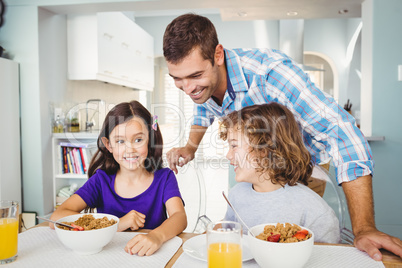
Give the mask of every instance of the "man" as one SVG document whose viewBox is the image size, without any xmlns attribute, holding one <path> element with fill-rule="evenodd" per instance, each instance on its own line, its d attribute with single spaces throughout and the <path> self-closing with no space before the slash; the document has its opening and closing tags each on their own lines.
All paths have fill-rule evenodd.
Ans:
<svg viewBox="0 0 402 268">
<path fill-rule="evenodd" d="M 167 153 L 170 168 L 177 173 L 177 166 L 182 166 L 192 160 L 199 145 L 207 129 L 212 123 L 215 117 L 221 117 L 247 106 L 275 101 L 284 105 L 293 113 L 302 130 L 304 141 L 315 163 L 327 162 L 331 157 L 336 169 L 338 183 L 341 184 L 346 196 L 355 239 L 354 243 L 357 248 L 367 252 L 374 260 L 381 260 L 382 256 L 379 249 L 384 248 L 402 257 L 402 241 L 379 231 L 375 227 L 373 206 L 372 183 L 373 164 L 370 147 L 359 129 L 354 125 L 354 119 L 331 98 L 318 89 L 292 59 L 277 50 L 239 49 L 233 50 L 225 49 L 219 43 L 214 26 L 207 18 L 193 14 L 185 14 L 172 21 L 167 27 L 164 35 L 163 48 L 169 71 L 175 82 L 176 86 L 190 96 L 195 103 L 194 112 L 194 120 L 187 145 L 181 148 L 174 148 Z"/>
</svg>

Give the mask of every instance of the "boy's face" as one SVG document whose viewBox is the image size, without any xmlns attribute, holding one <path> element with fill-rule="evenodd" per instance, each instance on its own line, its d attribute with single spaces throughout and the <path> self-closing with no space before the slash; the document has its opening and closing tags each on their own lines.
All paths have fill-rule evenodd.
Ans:
<svg viewBox="0 0 402 268">
<path fill-rule="evenodd" d="M 255 162 L 256 158 L 255 154 L 249 152 L 250 148 L 248 139 L 237 126 L 228 129 L 227 139 L 229 144 L 229 150 L 226 156 L 230 163 L 234 168 L 236 176 L 235 178 L 237 182 L 247 182 L 251 183 L 255 182 L 259 175 L 256 171 L 257 163 Z"/>
<path fill-rule="evenodd" d="M 142 119 L 136 117 L 122 124 L 120 124 L 114 128 L 110 135 L 109 140 L 102 138 L 102 141 L 108 150 L 112 153 L 114 158 L 120 166 L 120 170 L 135 170 L 139 168 L 144 168 L 144 162 L 148 154 L 148 131 Z"/>
<path fill-rule="evenodd" d="M 181 62 L 174 64 L 167 62 L 167 65 L 169 70 L 169 74 L 174 80 L 176 86 L 187 94 L 195 103 L 200 104 L 205 103 L 217 90 L 221 81 L 218 64 L 216 62 L 213 67 L 212 64 L 209 60 L 205 60 L 202 56 L 199 48 L 197 47 L 186 57 Z"/>
</svg>

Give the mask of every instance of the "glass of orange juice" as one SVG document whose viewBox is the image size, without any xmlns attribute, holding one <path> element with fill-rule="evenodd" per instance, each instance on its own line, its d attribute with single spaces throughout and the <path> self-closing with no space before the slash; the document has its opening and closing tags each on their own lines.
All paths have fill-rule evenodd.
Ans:
<svg viewBox="0 0 402 268">
<path fill-rule="evenodd" d="M 240 223 L 229 221 L 221 221 L 213 223 L 209 223 L 207 227 L 207 240 L 208 262 L 208 268 L 238 268 L 242 267 L 242 249 L 241 244 L 242 228 Z"/>
<path fill-rule="evenodd" d="M 19 213 L 19 209 L 18 202 L 14 201 L 0 201 L 0 260 L 0 264 L 4 264 L 12 262 L 17 258 L 18 246 L 18 233 Z"/>
</svg>

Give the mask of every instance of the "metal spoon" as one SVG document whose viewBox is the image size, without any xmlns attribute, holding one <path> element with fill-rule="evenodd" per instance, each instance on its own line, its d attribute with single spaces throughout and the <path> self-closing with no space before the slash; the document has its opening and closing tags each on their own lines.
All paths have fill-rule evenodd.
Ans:
<svg viewBox="0 0 402 268">
<path fill-rule="evenodd" d="M 82 227 L 74 224 L 74 226 L 73 226 L 62 223 L 57 222 L 49 219 L 38 216 L 36 216 L 36 218 L 56 224 L 66 227 L 73 229 L 75 228 L 79 230 L 79 231 L 83 231 L 85 229 Z"/>
<path fill-rule="evenodd" d="M 253 237 L 254 237 L 256 236 L 252 233 L 250 229 L 246 224 L 241 218 L 230 202 L 226 196 L 223 190 L 222 193 L 222 194 L 228 204 L 232 209 L 236 215 L 237 217 L 246 228 Z"/>
</svg>

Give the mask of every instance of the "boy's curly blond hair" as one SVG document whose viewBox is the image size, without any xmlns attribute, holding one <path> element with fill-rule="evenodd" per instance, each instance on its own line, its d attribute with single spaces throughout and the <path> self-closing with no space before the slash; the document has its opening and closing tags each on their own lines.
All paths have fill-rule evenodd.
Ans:
<svg viewBox="0 0 402 268">
<path fill-rule="evenodd" d="M 313 165 L 310 154 L 305 147 L 301 133 L 293 115 L 285 106 L 274 102 L 269 104 L 255 105 L 246 107 L 241 110 L 232 112 L 222 119 L 219 135 L 223 140 L 227 140 L 228 129 L 241 130 L 246 136 L 249 142 L 249 153 L 255 152 L 257 164 L 256 171 L 262 174 L 267 172 L 270 180 L 275 184 L 278 183 L 283 186 L 287 183 L 292 186 L 299 182 L 307 185 L 307 180 L 311 177 Z"/>
</svg>

